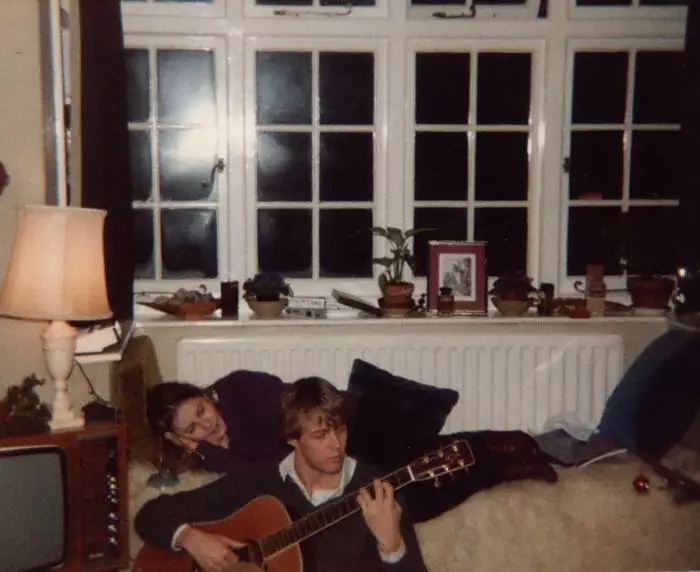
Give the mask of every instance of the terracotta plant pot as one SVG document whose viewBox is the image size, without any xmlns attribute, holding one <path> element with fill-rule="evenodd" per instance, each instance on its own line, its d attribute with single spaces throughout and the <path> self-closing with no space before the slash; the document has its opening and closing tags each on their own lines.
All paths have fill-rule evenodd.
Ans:
<svg viewBox="0 0 700 572">
<path fill-rule="evenodd" d="M 413 283 L 405 282 L 398 282 L 396 283 L 388 283 L 383 294 L 384 299 L 388 301 L 400 300 L 404 300 L 408 298 L 412 298 L 414 292 L 415 286 Z"/>
<path fill-rule="evenodd" d="M 279 317 L 288 303 L 287 298 L 281 298 L 276 301 L 259 301 L 255 298 L 245 297 L 246 302 L 251 309 L 255 317 L 259 319 L 273 319 Z"/>
<path fill-rule="evenodd" d="M 628 277 L 627 282 L 627 289 L 631 297 L 633 306 L 637 308 L 657 309 L 662 310 L 668 309 L 669 303 L 675 287 L 675 281 L 667 277 L 648 277 L 640 276 L 638 277 Z"/>
</svg>

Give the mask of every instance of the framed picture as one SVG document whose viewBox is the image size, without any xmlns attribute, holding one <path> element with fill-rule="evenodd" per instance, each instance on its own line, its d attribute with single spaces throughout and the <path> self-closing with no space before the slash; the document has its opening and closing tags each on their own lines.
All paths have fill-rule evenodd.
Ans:
<svg viewBox="0 0 700 572">
<path fill-rule="evenodd" d="M 440 287 L 450 287 L 454 296 L 455 304 L 455 314 L 473 314 L 482 315 L 487 313 L 487 285 L 485 263 L 485 242 L 464 242 L 428 241 L 429 262 L 428 273 L 428 310 L 436 313 L 438 296 Z"/>
</svg>

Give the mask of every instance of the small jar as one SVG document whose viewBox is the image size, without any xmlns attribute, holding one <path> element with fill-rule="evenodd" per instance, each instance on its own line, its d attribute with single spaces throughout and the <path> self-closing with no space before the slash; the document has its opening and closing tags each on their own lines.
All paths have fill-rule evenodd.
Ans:
<svg viewBox="0 0 700 572">
<path fill-rule="evenodd" d="M 454 295 L 451 287 L 439 287 L 439 294 L 437 300 L 437 313 L 441 316 L 450 316 L 454 314 Z"/>
</svg>

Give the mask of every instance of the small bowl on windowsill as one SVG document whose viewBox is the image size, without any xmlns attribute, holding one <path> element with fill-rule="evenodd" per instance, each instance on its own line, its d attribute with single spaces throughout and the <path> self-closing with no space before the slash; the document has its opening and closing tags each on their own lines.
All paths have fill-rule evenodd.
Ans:
<svg viewBox="0 0 700 572">
<path fill-rule="evenodd" d="M 515 317 L 523 315 L 533 305 L 534 301 L 531 297 L 524 300 L 505 300 L 497 296 L 493 296 L 491 300 L 495 307 L 503 316 L 510 317 Z"/>
</svg>

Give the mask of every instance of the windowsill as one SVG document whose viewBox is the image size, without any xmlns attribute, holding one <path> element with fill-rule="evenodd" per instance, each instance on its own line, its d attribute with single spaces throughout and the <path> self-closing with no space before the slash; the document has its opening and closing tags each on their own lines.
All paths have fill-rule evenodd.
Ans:
<svg viewBox="0 0 700 572">
<path fill-rule="evenodd" d="M 513 324 L 559 324 L 568 323 L 575 324 L 598 323 L 602 324 L 619 323 L 661 323 L 667 320 L 664 315 L 642 316 L 627 315 L 623 316 L 606 316 L 581 319 L 574 319 L 564 316 L 541 317 L 533 313 L 515 317 L 505 317 L 495 313 L 484 316 L 463 316 L 441 317 L 430 315 L 424 317 L 406 318 L 380 318 L 353 316 L 340 311 L 337 316 L 320 319 L 289 317 L 265 320 L 257 319 L 251 316 L 242 316 L 238 319 L 220 317 L 216 314 L 202 319 L 186 320 L 165 315 L 136 315 L 136 321 L 139 326 L 147 328 L 188 327 L 219 327 L 223 328 L 254 327 L 290 327 L 355 326 L 374 326 L 399 327 L 409 325 L 419 325 L 444 326 L 450 324 L 492 324 L 496 325 Z"/>
</svg>

